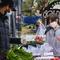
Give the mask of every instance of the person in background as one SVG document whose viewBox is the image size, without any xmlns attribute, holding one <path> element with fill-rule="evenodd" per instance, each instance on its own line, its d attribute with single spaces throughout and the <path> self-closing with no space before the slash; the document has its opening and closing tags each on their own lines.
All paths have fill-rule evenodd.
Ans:
<svg viewBox="0 0 60 60">
<path fill-rule="evenodd" d="M 52 14 L 52 12 L 47 18 L 47 24 L 46 33 L 45 31 L 47 43 L 49 43 L 50 47 L 51 45 L 53 49 L 54 56 L 60 57 L 60 30 L 59 19 L 57 15 L 56 14 Z M 57 22 L 57 20 L 58 20 L 58 21 Z"/>
<path fill-rule="evenodd" d="M 12 11 L 15 11 L 15 7 L 14 9 L 13 5 L 14 7 L 13 2 L 12 0 L 0 0 L 0 60 L 6 60 L 5 57 L 6 59 L 6 55 L 5 55 L 7 51 L 9 48 L 9 30 L 8 29 L 5 21 L 9 18 L 7 17 L 12 14 Z"/>
<path fill-rule="evenodd" d="M 37 29 L 36 34 L 39 35 L 44 35 L 45 31 L 45 27 L 42 21 L 42 19 L 38 19 L 36 23 L 36 31 Z"/>
<path fill-rule="evenodd" d="M 36 23 L 36 34 L 35 41 L 38 43 L 43 43 L 43 42 L 45 39 L 45 34 L 44 34 L 46 29 L 42 21 L 42 19 L 38 19 Z"/>
</svg>

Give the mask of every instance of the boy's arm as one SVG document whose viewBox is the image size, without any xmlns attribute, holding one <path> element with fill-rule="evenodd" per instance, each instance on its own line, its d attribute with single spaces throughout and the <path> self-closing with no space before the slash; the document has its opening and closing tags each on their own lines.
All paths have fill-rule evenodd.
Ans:
<svg viewBox="0 0 60 60">
<path fill-rule="evenodd" d="M 56 31 L 56 39 L 60 41 L 60 29 Z"/>
</svg>

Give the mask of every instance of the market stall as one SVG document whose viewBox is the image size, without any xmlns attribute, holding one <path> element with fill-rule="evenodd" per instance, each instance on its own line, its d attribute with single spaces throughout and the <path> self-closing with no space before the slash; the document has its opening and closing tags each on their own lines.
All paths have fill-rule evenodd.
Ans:
<svg viewBox="0 0 60 60">
<path fill-rule="evenodd" d="M 32 54 L 34 58 L 34 60 L 39 60 L 43 59 L 47 60 L 54 59 L 55 58 L 53 52 L 52 53 L 53 48 L 46 42 L 46 36 L 44 35 L 30 35 L 26 34 L 28 35 L 21 35 L 21 37 L 19 38 L 11 38 L 11 41 L 10 42 L 14 44 L 15 43 L 20 44 L 21 47 L 19 48 L 23 48 L 26 52 L 32 53 Z M 47 6 L 43 12 L 43 17 L 45 21 L 45 27 L 47 25 L 47 21 L 46 18 L 50 13 L 54 13 L 58 15 L 59 16 L 60 16 L 60 10 L 60 9 L 56 8 L 55 7 L 55 3 L 57 3 L 56 6 L 58 3 L 58 7 L 60 5 L 60 1 L 55 1 L 53 2 L 49 5 Z M 17 42 L 14 42 L 15 40 Z M 12 40 L 13 42 L 11 42 Z M 42 38 L 43 38 L 43 39 L 42 40 Z M 57 59 L 58 59 L 58 58 L 57 57 Z M 59 14 L 58 14 L 58 13 L 59 13 Z"/>
</svg>

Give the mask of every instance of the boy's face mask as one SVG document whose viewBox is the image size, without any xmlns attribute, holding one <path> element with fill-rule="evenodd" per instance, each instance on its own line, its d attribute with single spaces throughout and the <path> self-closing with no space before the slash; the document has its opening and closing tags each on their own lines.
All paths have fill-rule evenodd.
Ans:
<svg viewBox="0 0 60 60">
<path fill-rule="evenodd" d="M 50 26 L 54 28 L 57 26 L 57 22 L 55 21 L 51 23 L 50 22 Z"/>
</svg>

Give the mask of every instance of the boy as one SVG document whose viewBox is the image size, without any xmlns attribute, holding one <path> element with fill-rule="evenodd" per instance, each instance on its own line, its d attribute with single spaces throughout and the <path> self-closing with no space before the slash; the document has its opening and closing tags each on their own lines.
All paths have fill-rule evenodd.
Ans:
<svg viewBox="0 0 60 60">
<path fill-rule="evenodd" d="M 49 45 L 53 47 L 53 50 L 54 56 L 60 57 L 60 29 L 59 20 L 57 19 L 59 19 L 57 15 L 55 14 L 50 14 L 47 19 L 47 22 L 48 26 L 46 30 L 47 30 L 46 33 L 46 37 L 47 41 L 49 44 Z M 58 20 L 58 21 L 57 22 L 57 20 Z"/>
</svg>

